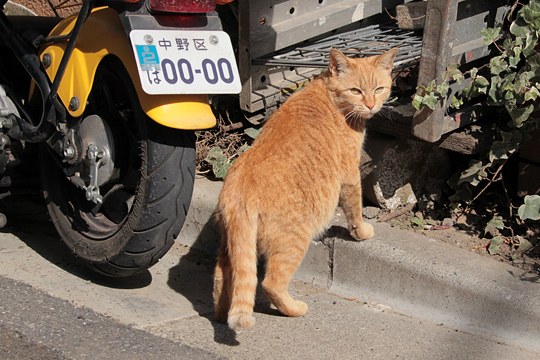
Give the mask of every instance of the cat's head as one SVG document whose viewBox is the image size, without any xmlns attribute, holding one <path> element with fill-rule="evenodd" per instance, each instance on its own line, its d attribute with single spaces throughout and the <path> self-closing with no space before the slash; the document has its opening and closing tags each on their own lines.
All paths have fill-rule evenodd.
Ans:
<svg viewBox="0 0 540 360">
<path fill-rule="evenodd" d="M 326 78 L 327 85 L 330 95 L 341 112 L 349 119 L 366 119 L 370 118 L 381 109 L 384 103 L 389 97 L 392 84 L 392 79 L 391 74 L 393 67 L 394 59 L 397 53 L 397 47 L 380 55 L 362 58 L 349 58 L 337 49 L 331 49 L 329 65 Z"/>
</svg>

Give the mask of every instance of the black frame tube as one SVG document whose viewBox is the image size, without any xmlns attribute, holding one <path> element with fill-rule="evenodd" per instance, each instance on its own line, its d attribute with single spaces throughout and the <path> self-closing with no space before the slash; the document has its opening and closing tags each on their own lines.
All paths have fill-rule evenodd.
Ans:
<svg viewBox="0 0 540 360">
<path fill-rule="evenodd" d="M 54 80 L 51 86 L 44 71 L 42 70 L 40 61 L 34 49 L 27 44 L 17 31 L 14 30 L 6 15 L 0 10 L 0 36 L 5 44 L 10 48 L 21 63 L 30 76 L 35 82 L 41 94 L 42 104 L 43 109 L 39 123 L 35 126 L 32 119 L 25 120 L 15 116 L 13 117 L 16 121 L 20 131 L 11 133 L 18 138 L 26 140 L 30 142 L 41 142 L 46 140 L 53 134 L 56 124 L 66 121 L 66 110 L 59 100 L 57 93 L 69 60 L 76 44 L 76 41 L 83 25 L 93 7 L 94 0 L 87 0 L 83 2 L 80 12 L 77 17 L 74 27 L 68 36 L 69 40 L 67 44 Z"/>
</svg>

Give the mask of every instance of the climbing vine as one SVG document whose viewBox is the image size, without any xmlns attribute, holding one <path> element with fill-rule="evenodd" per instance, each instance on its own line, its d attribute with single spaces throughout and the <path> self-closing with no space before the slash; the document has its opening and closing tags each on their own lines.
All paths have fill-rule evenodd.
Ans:
<svg viewBox="0 0 540 360">
<path fill-rule="evenodd" d="M 481 197 L 489 187 L 496 183 L 501 184 L 508 202 L 510 216 L 506 218 L 497 213 L 493 214 L 485 229 L 485 233 L 493 237 L 488 251 L 496 254 L 501 244 L 509 242 L 522 252 L 533 246 L 525 237 L 515 234 L 514 229 L 540 219 L 540 195 L 527 195 L 519 206 L 513 204 L 507 191 L 502 173 L 510 158 L 539 126 L 540 78 L 540 56 L 539 52 L 540 22 L 540 0 L 531 0 L 525 3 L 515 2 L 508 15 L 509 25 L 482 30 L 484 44 L 492 47 L 495 54 L 486 65 L 462 71 L 457 65 L 449 66 L 443 78 L 434 80 L 426 86 L 419 88 L 412 100 L 412 105 L 418 110 L 426 106 L 433 110 L 440 104 L 456 109 L 469 102 L 480 102 L 500 109 L 506 114 L 505 121 L 493 121 L 491 128 L 494 132 L 493 142 L 487 151 L 476 159 L 471 160 L 467 168 L 456 175 L 449 183 L 456 192 L 451 198 L 453 210 L 466 214 L 471 205 Z M 461 84 L 463 88 L 457 92 L 452 91 L 452 84 Z"/>
</svg>

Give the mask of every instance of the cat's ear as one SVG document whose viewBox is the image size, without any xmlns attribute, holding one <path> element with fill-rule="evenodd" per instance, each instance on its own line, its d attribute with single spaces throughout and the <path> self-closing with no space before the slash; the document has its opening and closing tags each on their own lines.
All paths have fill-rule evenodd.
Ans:
<svg viewBox="0 0 540 360">
<path fill-rule="evenodd" d="M 393 68 L 394 62 L 394 60 L 397 54 L 398 50 L 398 48 L 394 48 L 376 57 L 375 64 L 378 68 L 391 72 Z"/>
<path fill-rule="evenodd" d="M 330 51 L 329 66 L 329 70 L 332 75 L 336 76 L 343 72 L 347 70 L 349 65 L 347 57 L 340 51 L 334 48 L 333 47 Z"/>
</svg>

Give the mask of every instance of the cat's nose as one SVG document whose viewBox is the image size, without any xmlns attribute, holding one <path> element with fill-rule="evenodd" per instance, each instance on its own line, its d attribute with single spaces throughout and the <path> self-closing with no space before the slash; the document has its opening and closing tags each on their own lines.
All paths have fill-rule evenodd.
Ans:
<svg viewBox="0 0 540 360">
<path fill-rule="evenodd" d="M 370 110 L 372 110 L 374 108 L 375 104 L 373 103 L 366 103 L 365 106 Z"/>
</svg>

